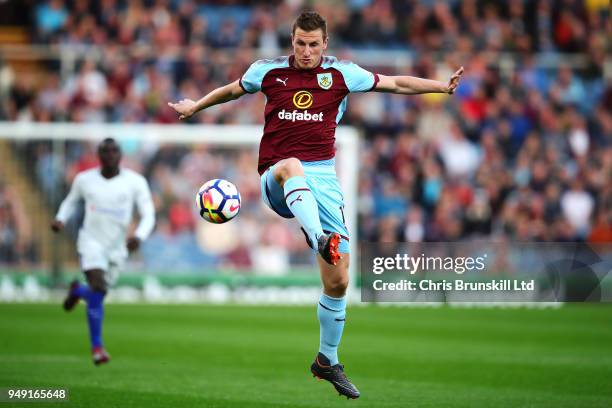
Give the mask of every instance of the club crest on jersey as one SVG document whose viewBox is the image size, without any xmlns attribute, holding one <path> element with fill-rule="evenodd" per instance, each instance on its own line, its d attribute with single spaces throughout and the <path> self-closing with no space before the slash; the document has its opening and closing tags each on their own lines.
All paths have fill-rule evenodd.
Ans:
<svg viewBox="0 0 612 408">
<path fill-rule="evenodd" d="M 326 90 L 330 89 L 333 83 L 332 77 L 332 73 L 325 73 L 321 74 L 317 74 L 317 77 L 318 85 L 322 88 Z"/>
</svg>

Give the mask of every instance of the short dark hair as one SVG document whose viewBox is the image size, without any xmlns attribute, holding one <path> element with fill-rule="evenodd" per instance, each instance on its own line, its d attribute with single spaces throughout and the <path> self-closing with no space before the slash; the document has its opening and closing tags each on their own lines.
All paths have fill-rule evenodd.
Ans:
<svg viewBox="0 0 612 408">
<path fill-rule="evenodd" d="M 101 141 L 99 145 L 100 146 L 107 144 L 117 144 L 116 140 L 114 138 L 110 137 L 107 137 Z"/>
<path fill-rule="evenodd" d="M 295 34 L 296 28 L 300 27 L 299 28 L 305 31 L 314 31 L 321 28 L 323 35 L 323 39 L 327 38 L 327 24 L 325 19 L 318 13 L 316 11 L 308 10 L 301 13 L 295 21 L 292 28 L 292 34 Z"/>
<path fill-rule="evenodd" d="M 99 143 L 98 148 L 98 152 L 105 146 L 109 144 L 113 144 L 119 147 L 118 143 L 117 142 L 114 138 L 110 137 L 107 137 Z"/>
</svg>

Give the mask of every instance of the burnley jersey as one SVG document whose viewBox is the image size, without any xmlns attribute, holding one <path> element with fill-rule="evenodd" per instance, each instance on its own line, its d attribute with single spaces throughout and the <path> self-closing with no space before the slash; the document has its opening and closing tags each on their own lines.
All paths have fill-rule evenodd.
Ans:
<svg viewBox="0 0 612 408">
<path fill-rule="evenodd" d="M 306 70 L 294 68 L 294 56 L 285 56 L 274 59 L 259 60 L 252 64 L 239 81 L 241 87 L 248 93 L 262 92 L 266 97 L 264 133 L 260 144 L 258 170 L 260 174 L 280 160 L 291 157 L 304 161 L 319 161 L 331 159 L 335 154 L 335 129 L 346 108 L 347 97 L 350 92 L 365 92 L 373 89 L 379 80 L 378 76 L 349 61 L 339 61 L 336 57 L 323 56 L 318 67 Z"/>
</svg>

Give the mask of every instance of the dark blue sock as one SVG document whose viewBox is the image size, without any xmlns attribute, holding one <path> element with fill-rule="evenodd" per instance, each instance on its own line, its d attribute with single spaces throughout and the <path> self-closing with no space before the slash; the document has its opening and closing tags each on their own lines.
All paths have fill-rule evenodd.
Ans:
<svg viewBox="0 0 612 408">
<path fill-rule="evenodd" d="M 76 288 L 75 293 L 77 295 L 86 301 L 87 305 L 87 316 L 90 335 L 90 339 L 92 347 L 102 347 L 102 325 L 104 314 L 104 310 L 103 301 L 105 296 L 104 292 L 91 290 L 88 285 L 82 284 Z"/>
<path fill-rule="evenodd" d="M 102 324 L 104 316 L 104 311 L 103 300 L 105 296 L 105 292 L 90 291 L 89 299 L 87 302 L 87 315 L 89 327 L 91 343 L 92 347 L 102 347 Z"/>
<path fill-rule="evenodd" d="M 86 284 L 80 283 L 76 288 L 74 291 L 74 294 L 83 299 L 87 302 L 91 291 L 88 285 Z"/>
</svg>

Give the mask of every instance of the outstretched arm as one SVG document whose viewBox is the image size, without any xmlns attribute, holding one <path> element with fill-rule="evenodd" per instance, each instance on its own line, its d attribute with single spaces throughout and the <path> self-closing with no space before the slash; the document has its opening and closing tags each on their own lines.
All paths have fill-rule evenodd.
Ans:
<svg viewBox="0 0 612 408">
<path fill-rule="evenodd" d="M 447 83 L 439 81 L 409 76 L 391 76 L 379 75 L 379 81 L 373 91 L 382 92 L 387 92 L 401 94 L 443 93 L 453 94 L 457 87 L 464 70 L 462 66 L 460 69 L 455 72 Z"/>
<path fill-rule="evenodd" d="M 172 107 L 176 112 L 180 114 L 179 119 L 186 119 L 198 112 L 209 107 L 236 99 L 240 97 L 246 93 L 239 84 L 239 79 L 229 84 L 218 88 L 196 101 L 189 99 L 184 99 L 176 103 L 168 102 L 168 106 Z"/>
</svg>

